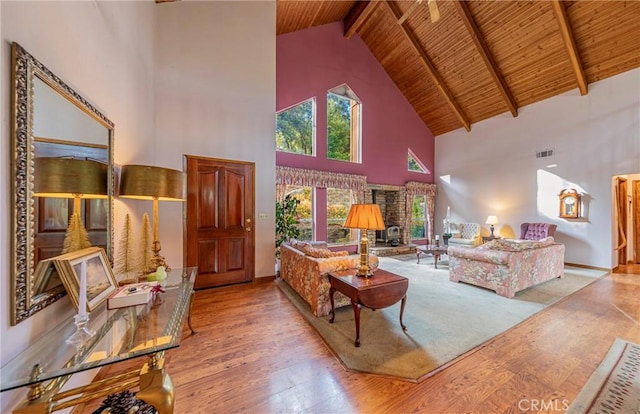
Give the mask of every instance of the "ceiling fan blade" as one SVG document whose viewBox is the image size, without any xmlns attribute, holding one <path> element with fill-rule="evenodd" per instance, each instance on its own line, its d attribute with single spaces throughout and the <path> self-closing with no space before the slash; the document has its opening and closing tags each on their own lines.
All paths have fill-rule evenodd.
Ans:
<svg viewBox="0 0 640 414">
<path fill-rule="evenodd" d="M 404 22 L 413 12 L 422 1 L 423 0 L 418 0 L 410 6 L 407 10 L 398 20 L 398 24 L 402 25 Z"/>
<path fill-rule="evenodd" d="M 440 15 L 436 0 L 428 0 L 428 6 L 431 18 L 431 20 L 434 24 L 436 22 L 440 19 Z"/>
</svg>

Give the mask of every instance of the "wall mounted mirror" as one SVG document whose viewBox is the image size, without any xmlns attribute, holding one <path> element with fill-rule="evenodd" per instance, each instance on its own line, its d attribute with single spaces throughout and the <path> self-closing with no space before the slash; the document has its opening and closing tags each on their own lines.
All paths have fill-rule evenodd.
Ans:
<svg viewBox="0 0 640 414">
<path fill-rule="evenodd" d="M 104 248 L 111 262 L 113 239 L 113 202 L 114 180 L 113 145 L 114 124 L 88 102 L 18 44 L 13 42 L 11 51 L 12 55 L 12 167 L 13 175 L 12 260 L 11 324 L 15 325 L 63 297 L 66 293 L 59 278 L 47 271 L 37 272 L 39 262 L 62 253 L 64 240 L 71 213 L 76 212 L 81 216 L 90 244 Z M 37 170 L 50 163 L 39 163 L 43 158 L 82 160 L 106 164 L 106 194 L 98 198 L 83 199 L 76 193 L 71 199 L 58 195 L 35 193 L 35 186 L 52 173 Z"/>
</svg>

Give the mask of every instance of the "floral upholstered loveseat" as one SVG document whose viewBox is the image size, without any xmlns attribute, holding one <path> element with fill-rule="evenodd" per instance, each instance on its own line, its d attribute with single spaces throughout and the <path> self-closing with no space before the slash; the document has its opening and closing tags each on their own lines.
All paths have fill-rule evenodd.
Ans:
<svg viewBox="0 0 640 414">
<path fill-rule="evenodd" d="M 326 248 L 326 244 L 299 242 L 292 241 L 288 243 L 283 243 L 280 247 L 280 277 L 296 291 L 310 306 L 314 316 L 325 316 L 330 313 L 331 307 L 329 296 L 330 285 L 328 279 L 328 272 L 359 268 L 360 258 L 358 254 L 349 255 L 347 251 L 331 252 Z M 334 298 L 336 308 L 351 304 L 350 299 L 336 291 Z M 370 266 L 377 268 L 379 260 L 377 256 L 370 254 L 369 259 Z"/>
<path fill-rule="evenodd" d="M 449 258 L 450 280 L 454 282 L 460 281 L 494 290 L 499 295 L 512 298 L 515 293 L 548 280 L 564 276 L 564 254 L 565 248 L 564 244 L 555 243 L 553 237 L 548 237 L 538 241 L 524 240 L 497 239 L 475 248 L 469 248 L 454 246 L 449 246 L 448 251 Z"/>
</svg>

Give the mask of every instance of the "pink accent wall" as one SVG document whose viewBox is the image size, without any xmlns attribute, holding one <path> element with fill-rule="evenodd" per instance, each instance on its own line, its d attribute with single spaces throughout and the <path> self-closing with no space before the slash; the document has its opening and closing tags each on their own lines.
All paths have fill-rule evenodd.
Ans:
<svg viewBox="0 0 640 414">
<path fill-rule="evenodd" d="M 357 34 L 347 40 L 343 35 L 343 24 L 339 22 L 277 36 L 276 43 L 276 111 L 282 110 L 312 97 L 316 98 L 316 157 L 276 152 L 276 165 L 366 175 L 370 184 L 404 185 L 408 181 L 434 183 L 434 136 L 426 126 Z M 356 164 L 326 159 L 326 92 L 345 82 L 362 101 L 362 131 L 363 137 L 362 164 Z M 409 147 L 432 173 L 427 175 L 407 171 L 407 151 Z"/>
</svg>

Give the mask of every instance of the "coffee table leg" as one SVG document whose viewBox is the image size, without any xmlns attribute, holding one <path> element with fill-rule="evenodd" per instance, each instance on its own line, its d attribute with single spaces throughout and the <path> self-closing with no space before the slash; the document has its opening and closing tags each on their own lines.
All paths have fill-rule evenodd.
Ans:
<svg viewBox="0 0 640 414">
<path fill-rule="evenodd" d="M 434 255 L 434 265 L 437 270 L 437 266 L 438 260 L 440 255 L 437 253 L 432 254 Z"/>
<path fill-rule="evenodd" d="M 420 262 L 420 255 L 421 251 L 417 248 L 416 248 L 417 264 L 421 263 Z"/>
<path fill-rule="evenodd" d="M 402 299 L 401 303 L 400 318 L 400 324 L 403 330 L 407 330 L 407 328 L 403 323 L 403 316 L 406 303 L 406 294 Z"/>
<path fill-rule="evenodd" d="M 360 347 L 360 305 L 356 302 L 352 301 L 352 306 L 354 310 L 355 321 L 356 333 L 355 345 L 356 347 Z"/>
<path fill-rule="evenodd" d="M 335 315 L 334 298 L 335 288 L 331 287 L 329 291 L 329 294 L 331 306 L 331 312 L 332 316 L 330 320 L 330 324 L 334 322 Z"/>
</svg>

